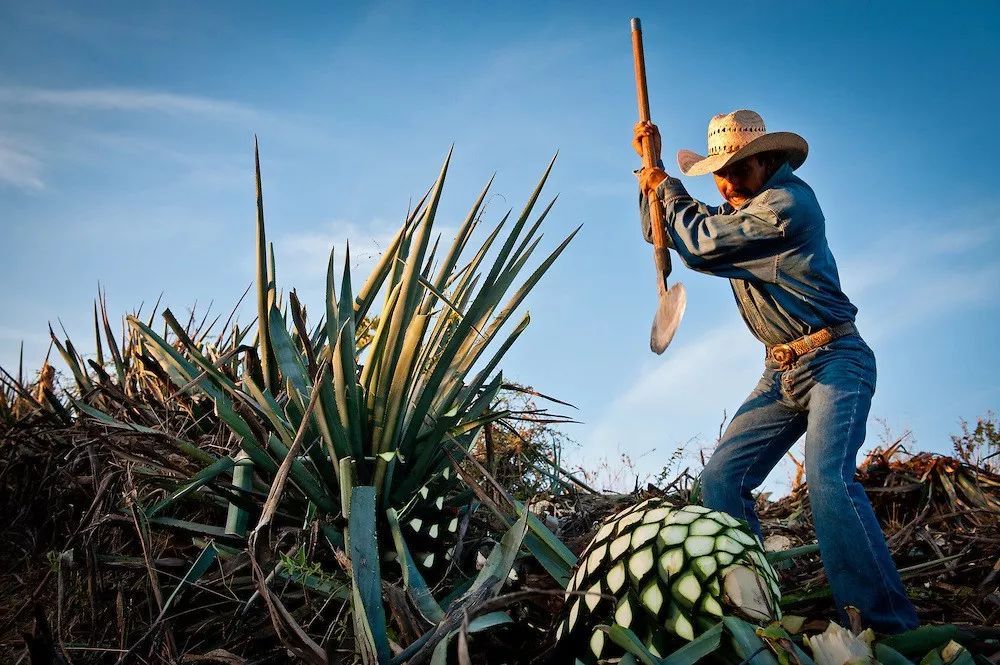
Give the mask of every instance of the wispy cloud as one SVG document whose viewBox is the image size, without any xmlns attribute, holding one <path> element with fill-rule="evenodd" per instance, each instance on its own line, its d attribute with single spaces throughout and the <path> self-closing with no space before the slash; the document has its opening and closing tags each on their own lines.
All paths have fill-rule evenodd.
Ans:
<svg viewBox="0 0 1000 665">
<path fill-rule="evenodd" d="M 908 239 L 920 239 L 916 242 L 902 242 L 898 232 L 874 237 L 868 236 L 868 247 L 863 251 L 847 255 L 846 259 L 839 260 L 842 278 L 847 293 L 854 298 L 878 289 L 889 283 L 907 279 L 915 275 L 918 270 L 923 272 L 943 265 L 961 263 L 963 255 L 972 253 L 996 243 L 999 235 L 994 227 L 986 225 L 960 225 L 952 220 L 944 220 L 937 225 L 913 224 L 905 232 Z"/>
<path fill-rule="evenodd" d="M 923 241 L 900 243 L 897 235 L 887 235 L 876 240 L 867 251 L 852 256 L 840 266 L 845 290 L 861 307 L 859 318 L 864 335 L 872 342 L 887 337 L 917 323 L 945 319 L 957 311 L 995 300 L 995 285 L 1000 278 L 1000 259 L 997 254 L 1000 244 L 1000 233 L 993 226 L 944 220 L 935 225 L 914 225 L 906 233 Z M 967 214 L 965 218 L 978 219 L 976 214 Z"/>
<path fill-rule="evenodd" d="M 44 183 L 42 179 L 42 163 L 38 157 L 30 153 L 26 148 L 10 139 L 0 136 L 0 184 L 11 186 L 26 191 L 38 191 L 44 189 Z"/>
<path fill-rule="evenodd" d="M 10 118 L 29 118 L 43 109 L 53 113 L 78 112 L 111 113 L 117 112 L 157 114 L 197 118 L 202 120 L 234 122 L 249 125 L 262 123 L 265 115 L 246 105 L 216 98 L 181 94 L 164 91 L 129 88 L 94 88 L 62 89 L 31 87 L 0 86 L 0 111 Z M 0 184 L 26 191 L 38 191 L 45 188 L 44 174 L 50 164 L 36 150 L 26 147 L 26 143 L 9 135 L 0 135 Z M 155 148 L 161 152 L 169 149 L 152 139 L 105 132 L 103 136 L 88 127 L 86 121 L 70 121 L 77 130 L 73 135 L 99 138 L 110 147 L 123 148 L 131 140 L 146 151 Z M 48 131 L 26 132 L 22 128 L 21 135 L 31 138 L 32 143 L 51 141 Z M 56 150 L 49 150 L 50 155 L 66 156 L 65 145 Z M 212 168 L 202 168 L 203 174 L 207 178 L 217 177 Z M 205 155 L 200 155 L 193 165 L 200 167 L 205 164 Z M 174 149 L 172 156 L 182 155 Z M 189 161 L 194 159 L 185 153 Z"/>
<path fill-rule="evenodd" d="M 390 242 L 396 230 L 388 224 L 376 220 L 368 224 L 360 224 L 346 220 L 336 220 L 317 229 L 280 235 L 275 240 L 276 261 L 279 269 L 292 280 L 296 278 L 308 278 L 311 282 L 325 274 L 331 249 L 335 249 L 338 271 L 342 265 L 345 249 L 350 242 L 352 274 L 366 274 Z"/>
<path fill-rule="evenodd" d="M 603 411 L 582 444 L 585 457 L 595 458 L 621 448 L 628 453 L 636 453 L 655 448 L 660 452 L 654 457 L 664 462 L 676 447 L 694 437 L 704 445 L 713 442 L 725 409 L 729 417 L 754 386 L 761 369 L 762 354 L 758 344 L 740 324 L 732 323 L 713 328 L 689 343 L 672 345 L 667 355 L 653 361 L 639 371 L 628 387 Z"/>
<path fill-rule="evenodd" d="M 11 105 L 106 111 L 153 111 L 174 114 L 193 114 L 208 116 L 233 118 L 237 117 L 249 119 L 259 115 L 251 107 L 238 103 L 215 98 L 181 94 L 164 91 L 120 87 L 102 88 L 56 89 L 30 87 L 0 87 L 0 104 Z"/>
</svg>

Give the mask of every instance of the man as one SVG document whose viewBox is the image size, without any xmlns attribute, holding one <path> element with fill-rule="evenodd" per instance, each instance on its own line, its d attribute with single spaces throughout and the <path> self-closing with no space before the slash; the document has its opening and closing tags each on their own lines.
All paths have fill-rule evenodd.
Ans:
<svg viewBox="0 0 1000 665">
<path fill-rule="evenodd" d="M 766 347 L 764 375 L 734 416 L 702 474 L 704 505 L 746 521 L 760 534 L 752 493 L 802 434 L 806 434 L 805 466 L 816 532 L 826 573 L 838 608 L 856 606 L 867 625 L 887 634 L 914 628 L 918 623 L 865 492 L 855 480 L 856 456 L 865 438 L 865 426 L 876 381 L 875 357 L 854 326 L 857 309 L 841 290 L 837 268 L 825 236 L 824 218 L 812 189 L 792 172 L 806 160 L 807 142 L 795 133 L 766 131 L 762 118 L 751 110 L 715 116 L 708 127 L 708 157 L 682 149 L 676 158 L 684 175 L 712 174 L 725 203 L 715 208 L 693 199 L 679 181 L 658 168 L 639 170 L 641 215 L 646 241 L 652 241 L 647 201 L 654 188 L 664 208 L 666 237 L 687 266 L 697 271 L 729 278 L 739 309 L 749 329 Z M 654 124 L 638 123 L 633 144 L 641 155 L 641 141 L 654 140 L 654 155 L 660 155 L 659 134 Z"/>
</svg>

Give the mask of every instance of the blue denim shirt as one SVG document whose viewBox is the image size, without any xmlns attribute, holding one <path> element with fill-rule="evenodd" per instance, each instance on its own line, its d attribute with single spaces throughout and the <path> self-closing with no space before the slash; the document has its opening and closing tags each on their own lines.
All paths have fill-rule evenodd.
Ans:
<svg viewBox="0 0 1000 665">
<path fill-rule="evenodd" d="M 776 171 L 758 194 L 736 209 L 726 202 L 717 207 L 707 205 L 691 197 L 678 179 L 668 177 L 657 189 L 664 206 L 668 243 L 692 270 L 729 278 L 740 311 L 752 334 L 766 345 L 785 343 L 832 325 L 855 320 L 857 310 L 841 289 L 836 263 L 826 240 L 824 217 L 813 191 L 786 163 Z M 640 192 L 640 214 L 644 237 L 652 243 L 647 201 Z"/>
</svg>

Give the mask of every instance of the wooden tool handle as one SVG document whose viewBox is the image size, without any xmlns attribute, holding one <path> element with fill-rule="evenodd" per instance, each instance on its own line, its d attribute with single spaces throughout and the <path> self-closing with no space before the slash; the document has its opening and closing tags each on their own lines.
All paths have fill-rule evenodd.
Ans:
<svg viewBox="0 0 1000 665">
<path fill-rule="evenodd" d="M 631 18 L 631 24 L 635 74 L 639 115 L 640 121 L 649 122 L 650 116 L 642 38 L 641 24 L 639 18 Z M 652 191 L 648 200 L 653 244 L 655 249 L 654 255 L 658 269 L 665 279 L 671 270 L 671 265 L 664 227 L 664 214 L 656 192 Z M 643 140 L 643 167 L 648 168 L 656 167 L 653 140 Z"/>
</svg>

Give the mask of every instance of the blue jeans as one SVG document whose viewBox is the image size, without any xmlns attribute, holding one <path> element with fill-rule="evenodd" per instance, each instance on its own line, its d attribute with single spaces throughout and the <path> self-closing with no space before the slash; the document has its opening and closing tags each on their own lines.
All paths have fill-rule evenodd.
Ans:
<svg viewBox="0 0 1000 665">
<path fill-rule="evenodd" d="M 800 357 L 789 369 L 782 370 L 768 358 L 761 380 L 733 418 L 701 475 L 705 506 L 746 521 L 760 534 L 752 493 L 802 434 L 806 433 L 805 468 L 816 533 L 826 574 L 838 609 L 852 604 L 859 609 L 864 622 L 880 632 L 895 633 L 917 627 L 918 621 L 889 552 L 879 524 L 862 486 L 855 480 L 856 456 L 865 438 L 865 426 L 876 381 L 875 355 L 860 336 L 841 337 Z"/>
</svg>

